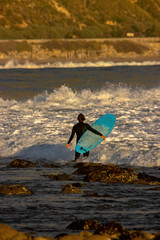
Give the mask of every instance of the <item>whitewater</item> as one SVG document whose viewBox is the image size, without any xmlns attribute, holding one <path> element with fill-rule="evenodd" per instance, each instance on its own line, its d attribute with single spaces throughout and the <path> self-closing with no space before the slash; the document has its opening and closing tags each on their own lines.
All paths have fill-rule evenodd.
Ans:
<svg viewBox="0 0 160 240">
<path fill-rule="evenodd" d="M 65 163 L 73 160 L 76 139 L 73 140 L 68 150 L 65 146 L 70 135 L 73 126 L 77 121 L 77 117 L 79 113 L 83 113 L 86 117 L 86 122 L 92 124 L 96 119 L 105 114 L 110 113 L 114 114 L 117 120 L 115 127 L 108 137 L 101 144 L 91 151 L 89 159 L 87 161 L 91 162 L 112 163 L 120 165 L 151 167 L 155 167 L 160 166 L 160 118 L 160 80 L 159 76 L 160 70 L 160 62 L 147 62 L 137 63 L 133 62 L 117 63 L 108 62 L 82 63 L 70 63 L 42 64 L 40 65 L 27 62 L 22 64 L 11 61 L 6 64 L 0 66 L 0 150 L 0 159 L 20 158 L 38 161 L 40 160 L 54 163 L 59 162 Z"/>
</svg>

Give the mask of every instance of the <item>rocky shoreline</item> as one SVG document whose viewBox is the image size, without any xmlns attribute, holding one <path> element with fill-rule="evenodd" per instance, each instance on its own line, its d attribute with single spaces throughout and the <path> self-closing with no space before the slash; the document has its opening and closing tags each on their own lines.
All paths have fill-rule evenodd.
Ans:
<svg viewBox="0 0 160 240">
<path fill-rule="evenodd" d="M 160 238 L 160 233 L 152 234 L 149 233 L 144 231 L 140 231 L 134 230 L 128 231 L 121 225 L 115 222 L 110 222 L 102 226 L 98 226 L 98 223 L 95 221 L 89 221 L 85 220 L 87 221 L 78 221 L 74 223 L 67 227 L 72 228 L 81 229 L 82 231 L 78 234 L 60 234 L 54 238 L 44 237 L 35 237 L 32 235 L 26 233 L 20 232 L 9 226 L 2 223 L 0 223 L 0 234 L 1 240 L 14 240 L 12 239 L 19 240 L 116 240 L 159 240 Z M 96 229 L 93 233 L 87 230 L 94 230 L 92 229 Z"/>
<path fill-rule="evenodd" d="M 62 62 L 70 61 L 74 62 L 103 61 L 112 61 L 116 62 L 133 61 L 139 62 L 148 61 L 160 61 L 160 38 L 121 38 L 117 39 L 68 39 L 46 40 L 0 40 L 0 64 L 4 64 L 11 60 L 17 61 L 19 63 L 23 63 L 26 61 L 37 63 L 52 63 L 61 61 Z"/>
<path fill-rule="evenodd" d="M 84 194 L 84 197 L 95 198 L 99 198 L 108 197 L 105 195 L 101 195 L 97 192 L 91 192 L 85 195 L 83 189 L 86 182 L 90 183 L 95 182 L 114 184 L 118 183 L 123 184 L 132 184 L 149 185 L 151 190 L 156 191 L 160 191 L 160 178 L 148 175 L 148 174 L 137 172 L 130 168 L 126 168 L 118 166 L 113 164 L 89 163 L 73 163 L 72 166 L 76 170 L 70 174 L 64 172 L 57 174 L 44 174 L 43 177 L 47 178 L 51 181 L 55 181 L 62 182 L 61 191 L 62 194 Z M 79 233 L 69 234 L 64 233 L 58 235 L 54 238 L 44 237 L 35 237 L 34 235 L 20 232 L 7 225 L 0 223 L 0 233 L 1 239 L 6 240 L 45 240 L 49 239 L 68 240 L 110 240 L 115 239 L 120 240 L 124 239 L 129 240 L 142 240 L 140 239 L 149 240 L 160 240 L 160 233 L 152 233 L 146 232 L 142 230 L 133 230 L 135 229 L 129 231 L 123 226 L 117 222 L 108 222 L 104 224 L 100 224 L 97 220 L 93 220 L 89 219 L 83 220 L 79 219 L 70 223 L 67 228 L 72 230 L 78 230 Z M 0 196 L 4 197 L 8 195 L 20 195 L 24 196 L 26 195 L 35 194 L 32 190 L 27 188 L 24 184 L 20 183 L 6 184 L 0 185 Z M 21 159 L 16 159 L 5 166 L 10 169 L 31 168 L 35 168 L 39 167 L 39 162 L 38 164 L 28 161 Z M 50 168 L 57 168 L 61 166 L 52 164 L 46 164 L 45 167 Z M 76 175 L 82 176 L 82 181 L 73 181 Z"/>
</svg>

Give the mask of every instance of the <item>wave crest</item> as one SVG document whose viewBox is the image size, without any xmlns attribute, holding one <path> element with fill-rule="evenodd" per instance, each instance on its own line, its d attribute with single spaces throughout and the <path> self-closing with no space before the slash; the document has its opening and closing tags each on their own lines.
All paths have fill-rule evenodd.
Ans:
<svg viewBox="0 0 160 240">
<path fill-rule="evenodd" d="M 49 63 L 51 62 L 41 64 L 39 63 L 34 63 L 27 61 L 23 63 L 18 63 L 20 62 L 13 60 L 11 60 L 9 61 L 3 65 L 0 65 L 0 69 L 35 69 L 54 68 L 81 68 L 88 67 L 86 68 L 95 67 L 107 67 L 126 66 L 147 66 L 160 65 L 160 61 L 142 61 L 144 62 L 130 61 L 119 62 L 109 61 L 99 61 L 93 62 L 89 61 L 84 63 L 85 62 L 74 62 L 70 61 L 66 62 L 59 62 Z"/>
</svg>

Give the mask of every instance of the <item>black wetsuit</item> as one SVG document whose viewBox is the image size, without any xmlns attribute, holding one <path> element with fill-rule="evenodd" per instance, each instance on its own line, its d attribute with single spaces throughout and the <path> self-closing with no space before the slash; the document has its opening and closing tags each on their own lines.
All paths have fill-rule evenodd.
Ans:
<svg viewBox="0 0 160 240">
<path fill-rule="evenodd" d="M 68 142 L 69 145 L 72 140 L 76 132 L 77 138 L 77 142 L 86 130 L 89 130 L 98 135 L 102 136 L 102 134 L 96 130 L 92 128 L 89 124 L 81 122 L 78 123 L 73 126 L 71 135 Z M 80 153 L 76 152 L 75 153 L 75 160 L 79 158 L 80 157 Z M 88 157 L 89 153 L 90 152 L 87 152 L 83 154 L 83 155 Z"/>
</svg>

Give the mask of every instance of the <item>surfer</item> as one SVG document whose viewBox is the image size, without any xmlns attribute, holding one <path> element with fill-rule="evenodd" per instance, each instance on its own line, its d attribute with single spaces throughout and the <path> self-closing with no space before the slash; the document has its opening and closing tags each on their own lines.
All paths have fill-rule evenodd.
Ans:
<svg viewBox="0 0 160 240">
<path fill-rule="evenodd" d="M 79 122 L 73 126 L 71 135 L 68 142 L 66 146 L 66 148 L 69 148 L 70 143 L 72 140 L 76 132 L 77 138 L 77 142 L 78 142 L 80 138 L 86 130 L 89 130 L 96 134 L 101 136 L 104 141 L 105 138 L 106 137 L 99 132 L 91 127 L 89 124 L 85 123 L 84 124 L 85 116 L 83 114 L 79 114 L 77 119 L 78 119 Z M 80 153 L 79 153 L 75 151 L 75 157 L 74 161 L 75 161 L 80 158 Z M 84 157 L 88 157 L 89 155 L 89 151 L 83 154 Z"/>
</svg>

